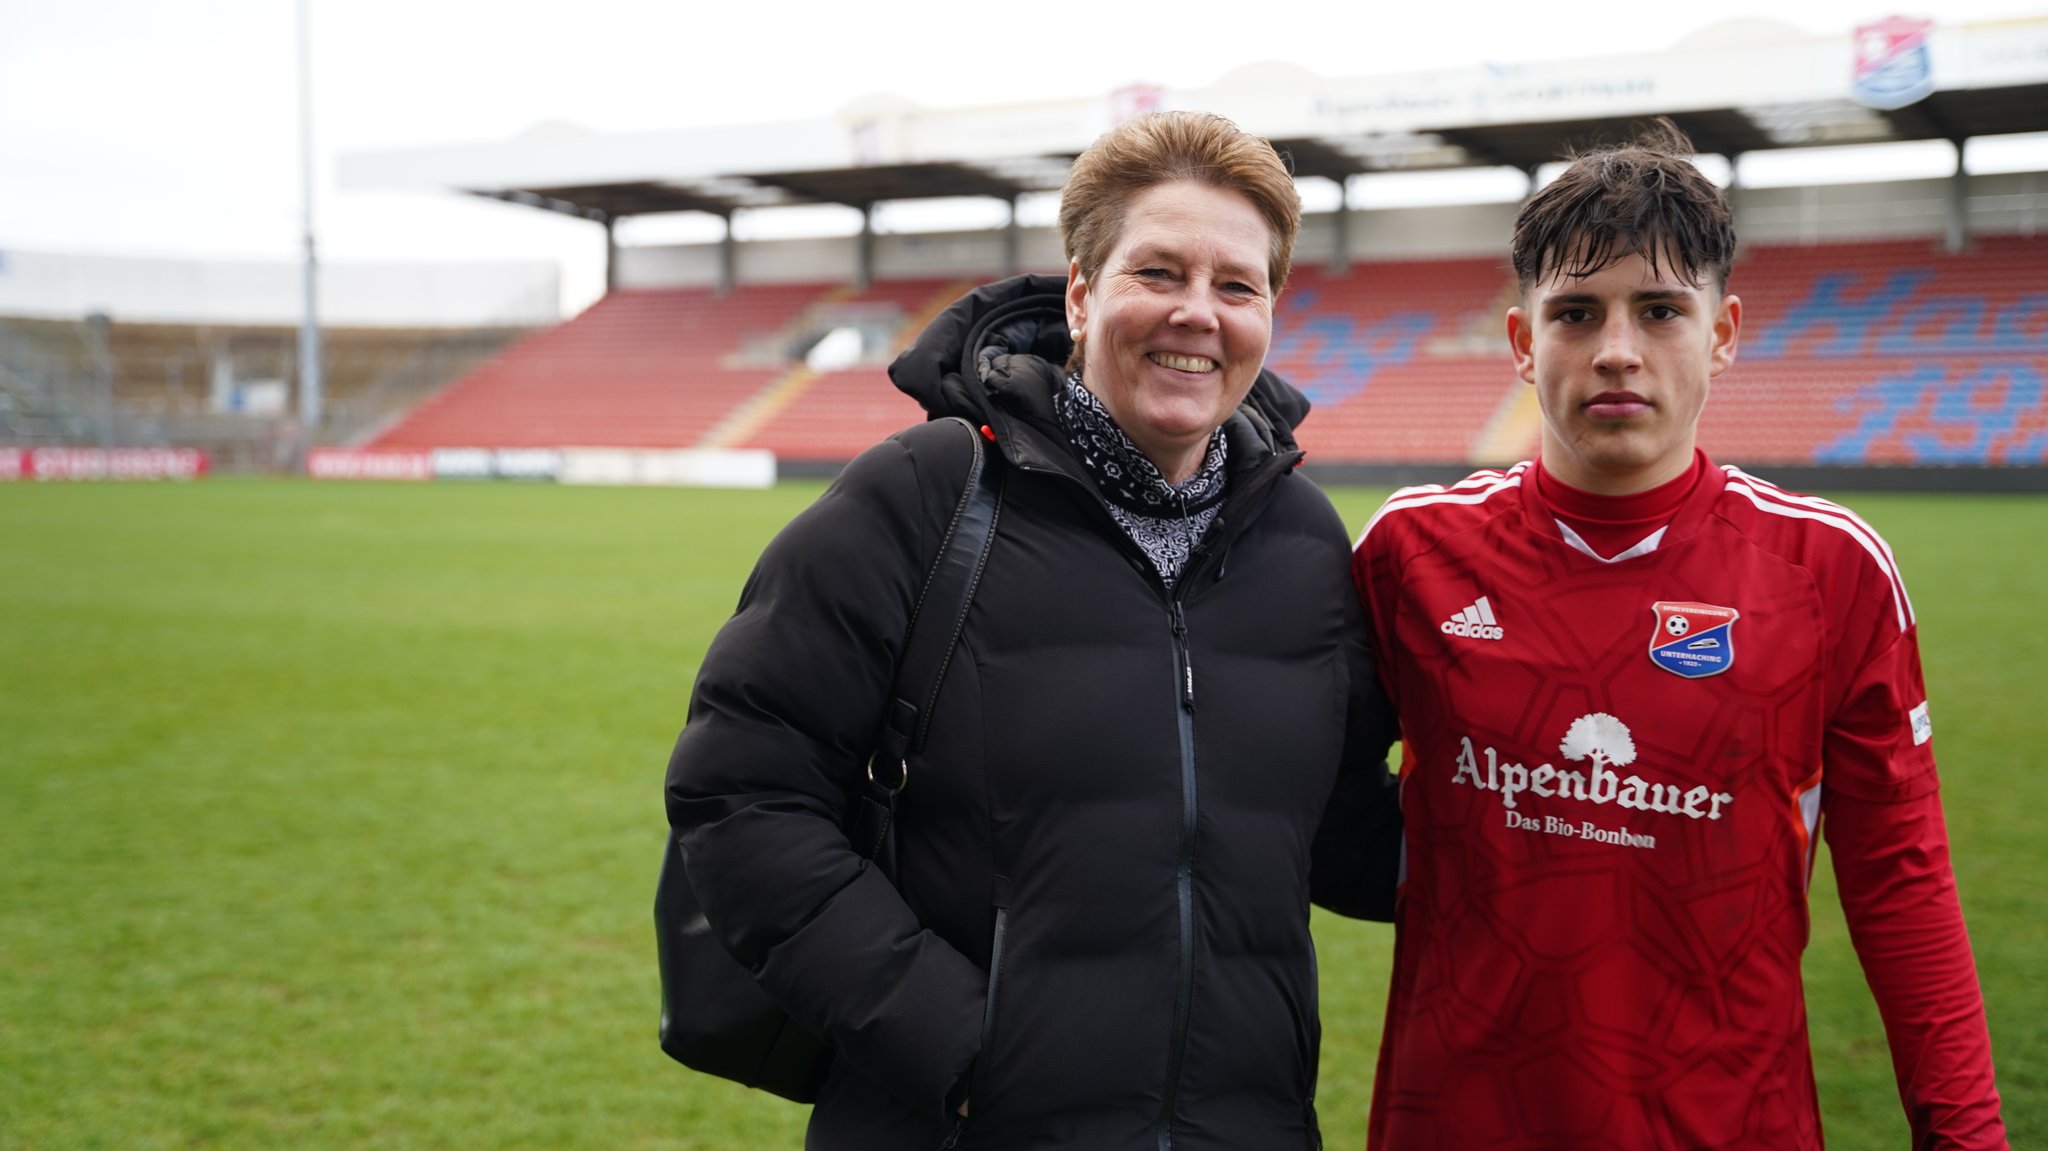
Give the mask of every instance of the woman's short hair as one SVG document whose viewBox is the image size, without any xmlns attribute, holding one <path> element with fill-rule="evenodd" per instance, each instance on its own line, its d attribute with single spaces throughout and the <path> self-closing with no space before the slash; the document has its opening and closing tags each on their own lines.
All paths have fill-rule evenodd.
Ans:
<svg viewBox="0 0 2048 1151">
<path fill-rule="evenodd" d="M 1267 224 L 1273 234 L 1269 265 L 1270 289 L 1276 298 L 1287 277 L 1301 213 L 1299 196 L 1287 166 L 1268 140 L 1247 133 L 1222 116 L 1190 110 L 1147 113 L 1122 124 L 1100 137 L 1075 161 L 1062 192 L 1058 220 L 1059 235 L 1068 258 L 1078 261 L 1083 276 L 1092 284 L 1119 239 L 1125 212 L 1134 198 L 1153 186 L 1185 180 L 1245 195 Z"/>
<path fill-rule="evenodd" d="M 1666 262 L 1696 285 L 1711 280 L 1716 291 L 1725 292 L 1736 248 L 1732 216 L 1724 193 L 1691 162 L 1692 143 L 1668 118 L 1659 118 L 1632 141 L 1573 154 L 1566 171 L 1528 200 L 1518 214 L 1512 242 L 1512 261 L 1522 292 L 1556 276 L 1579 280 L 1631 255 L 1642 255 L 1654 268 Z"/>
</svg>

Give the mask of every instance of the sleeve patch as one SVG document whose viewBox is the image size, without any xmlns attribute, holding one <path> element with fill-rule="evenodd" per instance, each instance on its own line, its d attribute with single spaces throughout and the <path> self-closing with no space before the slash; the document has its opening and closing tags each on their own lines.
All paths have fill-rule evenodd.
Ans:
<svg viewBox="0 0 2048 1151">
<path fill-rule="evenodd" d="M 1927 743 L 1933 734 L 1927 701 L 1923 701 L 1909 711 L 1909 719 L 1915 746 Z"/>
</svg>

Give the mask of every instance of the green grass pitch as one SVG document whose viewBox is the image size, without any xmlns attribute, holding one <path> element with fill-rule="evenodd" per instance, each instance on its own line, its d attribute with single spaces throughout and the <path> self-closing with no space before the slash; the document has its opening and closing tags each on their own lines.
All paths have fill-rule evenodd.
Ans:
<svg viewBox="0 0 2048 1151">
<path fill-rule="evenodd" d="M 798 1148 L 805 1109 L 680 1070 L 658 1052 L 650 903 L 663 826 L 659 782 L 698 659 L 764 541 L 819 488 L 798 483 L 759 493 L 213 480 L 193 485 L 0 486 L 0 1146 L 13 1150 L 206 1148 Z M 1920 612 L 1955 858 L 1985 988 L 2014 1147 L 2048 1147 L 2048 981 L 2044 981 L 2043 819 L 2048 817 L 2047 499 L 1913 495 L 1851 498 L 1894 542 Z M 1823 871 L 1807 968 L 1816 1060 L 1831 1146 L 1854 1149 L 1906 1146 L 1887 1051 Z M 1319 917 L 1325 1033 L 1320 1111 L 1331 1148 L 1360 1148 L 1386 983 L 1389 929 Z M 1355 529 L 1382 493 L 1344 489 L 1334 494 Z"/>
</svg>

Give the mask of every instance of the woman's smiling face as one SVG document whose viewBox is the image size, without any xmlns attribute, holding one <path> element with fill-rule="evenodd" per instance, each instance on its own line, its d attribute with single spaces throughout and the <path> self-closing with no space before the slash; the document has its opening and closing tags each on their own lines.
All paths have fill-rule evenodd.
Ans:
<svg viewBox="0 0 2048 1151">
<path fill-rule="evenodd" d="M 1175 484 L 1185 479 L 1199 466 L 1210 434 L 1237 408 L 1257 377 L 1271 342 L 1273 302 L 1268 270 L 1274 243 L 1272 231 L 1249 199 L 1239 193 L 1189 181 L 1173 181 L 1140 191 L 1126 207 L 1118 240 L 1091 282 L 1076 265 L 1070 267 L 1067 302 L 1069 324 L 1082 331 L 1083 382 L 1137 447 Z"/>
</svg>

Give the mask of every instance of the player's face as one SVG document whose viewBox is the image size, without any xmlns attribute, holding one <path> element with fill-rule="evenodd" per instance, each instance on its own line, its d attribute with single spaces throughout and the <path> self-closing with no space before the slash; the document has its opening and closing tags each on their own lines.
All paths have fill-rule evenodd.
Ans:
<svg viewBox="0 0 2048 1151">
<path fill-rule="evenodd" d="M 1148 188 L 1133 198 L 1126 209 L 1120 236 L 1092 282 L 1072 265 L 1066 298 L 1069 324 L 1083 331 L 1083 382 L 1137 447 L 1174 483 L 1185 479 L 1200 465 L 1209 434 L 1241 403 L 1261 368 L 1271 338 L 1273 301 L 1267 268 L 1274 236 L 1250 200 L 1236 192 L 1181 180 Z"/>
<path fill-rule="evenodd" d="M 1740 300 L 1720 293 L 1710 278 L 1703 284 L 1691 284 L 1669 260 L 1659 260 L 1655 272 L 1646 258 L 1632 254 L 1580 280 L 1558 275 L 1531 288 L 1522 306 L 1508 312 L 1507 331 L 1520 377 L 1534 386 L 1543 417 L 1542 456 L 1546 470 L 1569 485 L 1591 492 L 1620 495 L 1646 490 L 1679 476 L 1691 465 L 1697 425 L 1712 380 L 1734 362 L 1740 323 Z"/>
</svg>

